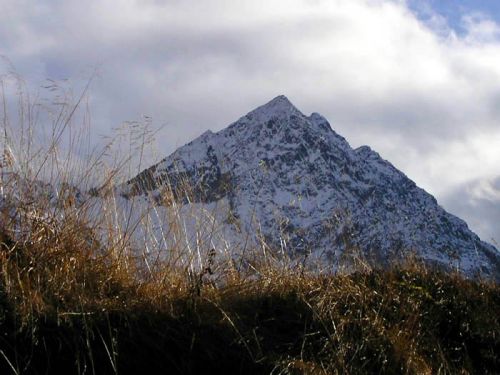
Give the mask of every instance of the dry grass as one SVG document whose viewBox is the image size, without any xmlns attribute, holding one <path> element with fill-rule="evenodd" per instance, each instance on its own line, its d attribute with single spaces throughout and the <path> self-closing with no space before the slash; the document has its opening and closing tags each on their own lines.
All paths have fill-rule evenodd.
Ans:
<svg viewBox="0 0 500 375">
<path fill-rule="evenodd" d="M 4 99 L 3 124 L 4 128 L 0 217 L 0 374 L 30 374 L 227 373 L 319 374 L 344 373 L 444 373 L 498 373 L 500 366 L 500 293 L 498 285 L 427 269 L 414 260 L 385 271 L 374 269 L 361 262 L 356 273 L 333 275 L 320 275 L 274 257 L 272 251 L 249 253 L 244 267 L 236 267 L 230 248 L 212 251 L 209 242 L 198 240 L 195 247 L 188 246 L 179 207 L 174 207 L 166 217 L 153 205 L 133 219 L 134 206 L 121 210 L 110 188 L 121 176 L 120 166 L 129 165 L 127 159 L 116 159 L 111 150 L 114 139 L 100 151 L 90 150 L 87 158 L 76 158 L 69 152 L 83 139 L 74 122 L 86 124 L 88 117 L 78 112 L 85 101 L 86 86 L 74 100 L 66 92 L 47 118 L 51 118 L 50 141 L 36 147 L 38 109 L 23 94 L 19 100 L 15 127 L 7 114 L 8 100 Z M 102 186 L 99 197 L 81 195 L 74 187 Z M 142 155 L 147 131 L 135 125 L 140 145 L 128 147 Z M 157 235 L 152 218 L 168 221 L 168 231 Z M 206 218 L 198 217 L 195 227 L 206 230 Z M 164 199 L 173 202 L 172 191 L 166 190 Z M 73 134 L 63 143 L 63 138 L 71 129 Z M 17 78 L 13 80 L 19 88 L 23 84 Z M 1 80 L 4 94 L 6 78 Z M 187 200 L 192 192 L 185 188 Z M 57 84 L 49 86 L 58 92 Z"/>
<path fill-rule="evenodd" d="M 287 274 L 270 269 L 261 272 L 259 278 L 234 280 L 218 287 L 177 273 L 158 282 L 145 283 L 131 273 L 105 261 L 82 257 L 77 262 L 58 260 L 55 268 L 50 262 L 29 271 L 15 260 L 3 261 L 5 281 L 3 285 L 0 310 L 3 335 L 0 339 L 5 373 L 34 373 L 158 373 L 167 370 L 174 373 L 408 373 L 413 374 L 496 373 L 500 365 L 500 318 L 495 312 L 500 308 L 500 292 L 497 285 L 481 283 L 412 266 L 386 271 L 374 271 L 341 276 L 322 276 Z M 76 269 L 87 277 L 72 276 Z"/>
</svg>

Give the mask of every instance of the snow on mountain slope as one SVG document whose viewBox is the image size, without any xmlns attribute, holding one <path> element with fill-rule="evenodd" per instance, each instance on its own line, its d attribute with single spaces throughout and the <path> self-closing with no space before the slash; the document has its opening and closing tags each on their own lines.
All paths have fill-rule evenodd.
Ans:
<svg viewBox="0 0 500 375">
<path fill-rule="evenodd" d="M 259 235 L 276 248 L 286 248 L 290 255 L 310 256 L 333 265 L 346 249 L 359 249 L 370 259 L 380 264 L 385 264 L 413 252 L 429 262 L 447 267 L 458 267 L 469 275 L 478 274 L 500 278 L 500 253 L 492 246 L 482 241 L 469 229 L 464 221 L 448 213 L 437 204 L 436 200 L 368 146 L 352 149 L 344 138 L 334 132 L 325 118 L 316 113 L 306 116 L 293 106 L 286 97 L 280 96 L 254 110 L 218 133 L 208 131 L 120 187 L 121 194 L 127 198 L 147 194 L 166 206 L 174 202 L 185 204 L 211 204 L 223 200 L 229 202 L 225 223 L 235 233 Z"/>
</svg>

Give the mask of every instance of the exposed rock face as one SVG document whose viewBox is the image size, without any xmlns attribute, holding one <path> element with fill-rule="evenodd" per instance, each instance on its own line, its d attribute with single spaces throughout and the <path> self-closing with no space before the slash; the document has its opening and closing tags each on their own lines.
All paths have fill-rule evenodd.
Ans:
<svg viewBox="0 0 500 375">
<path fill-rule="evenodd" d="M 256 229 L 271 243 L 282 247 L 285 242 L 287 250 L 294 254 L 310 253 L 328 262 L 333 261 L 347 248 L 357 248 L 369 257 L 383 264 L 412 251 L 430 263 L 457 266 L 469 274 L 481 274 L 500 278 L 500 253 L 492 246 L 482 241 L 469 229 L 464 221 L 448 213 L 437 204 L 436 200 L 368 146 L 352 149 L 344 138 L 334 132 L 325 118 L 316 113 L 305 117 L 286 97 L 280 96 L 256 109 L 218 133 L 207 132 L 179 149 L 156 165 L 141 173 L 121 188 L 122 195 L 130 196 L 148 193 L 166 205 L 162 191 L 178 202 L 210 203 L 223 198 L 229 200 L 232 220 L 227 220 L 227 225 L 235 225 L 249 233 L 255 233 Z"/>
</svg>

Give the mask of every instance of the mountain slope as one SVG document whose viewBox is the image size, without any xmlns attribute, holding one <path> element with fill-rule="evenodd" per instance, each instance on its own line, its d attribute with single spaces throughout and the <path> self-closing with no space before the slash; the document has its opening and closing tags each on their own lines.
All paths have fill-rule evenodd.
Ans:
<svg viewBox="0 0 500 375">
<path fill-rule="evenodd" d="M 156 165 L 142 172 L 119 189 L 124 197 L 146 194 L 167 205 L 173 200 L 184 203 L 192 202 L 206 204 L 224 200 L 228 202 L 228 216 L 225 223 L 243 233 L 257 233 L 276 248 L 285 248 L 291 255 L 310 256 L 333 265 L 346 249 L 359 249 L 371 260 L 383 264 L 406 256 L 411 250 L 430 263 L 459 268 L 468 274 L 488 275 L 498 279 L 500 272 L 500 254 L 494 247 L 482 241 L 469 229 L 464 221 L 448 213 L 438 205 L 435 199 L 366 145 L 353 150 L 344 138 L 334 132 L 325 118 L 316 113 L 305 117 L 286 97 L 280 96 L 256 109 L 218 133 L 207 132 L 179 149 Z"/>
</svg>

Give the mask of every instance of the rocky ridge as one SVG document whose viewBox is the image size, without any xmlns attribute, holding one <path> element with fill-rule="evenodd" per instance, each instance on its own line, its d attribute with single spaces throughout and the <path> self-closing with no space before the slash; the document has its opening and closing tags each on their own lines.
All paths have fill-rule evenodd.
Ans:
<svg viewBox="0 0 500 375">
<path fill-rule="evenodd" d="M 496 248 L 484 242 L 470 230 L 464 221 L 445 211 L 434 198 L 368 146 L 353 149 L 344 138 L 336 133 L 325 118 L 319 114 L 304 115 L 284 96 L 279 96 L 268 103 L 252 111 L 216 134 L 209 131 L 179 149 L 157 164 L 145 170 L 119 188 L 120 194 L 128 198 L 144 194 L 165 205 L 171 202 L 209 204 L 223 200 L 228 201 L 228 211 L 225 225 L 232 227 L 235 233 L 257 233 L 275 248 L 284 249 L 293 256 L 315 258 L 332 265 L 349 249 L 356 249 L 378 264 L 386 264 L 414 253 L 431 264 L 458 268 L 470 275 L 480 275 L 500 278 L 500 254 Z"/>
</svg>

